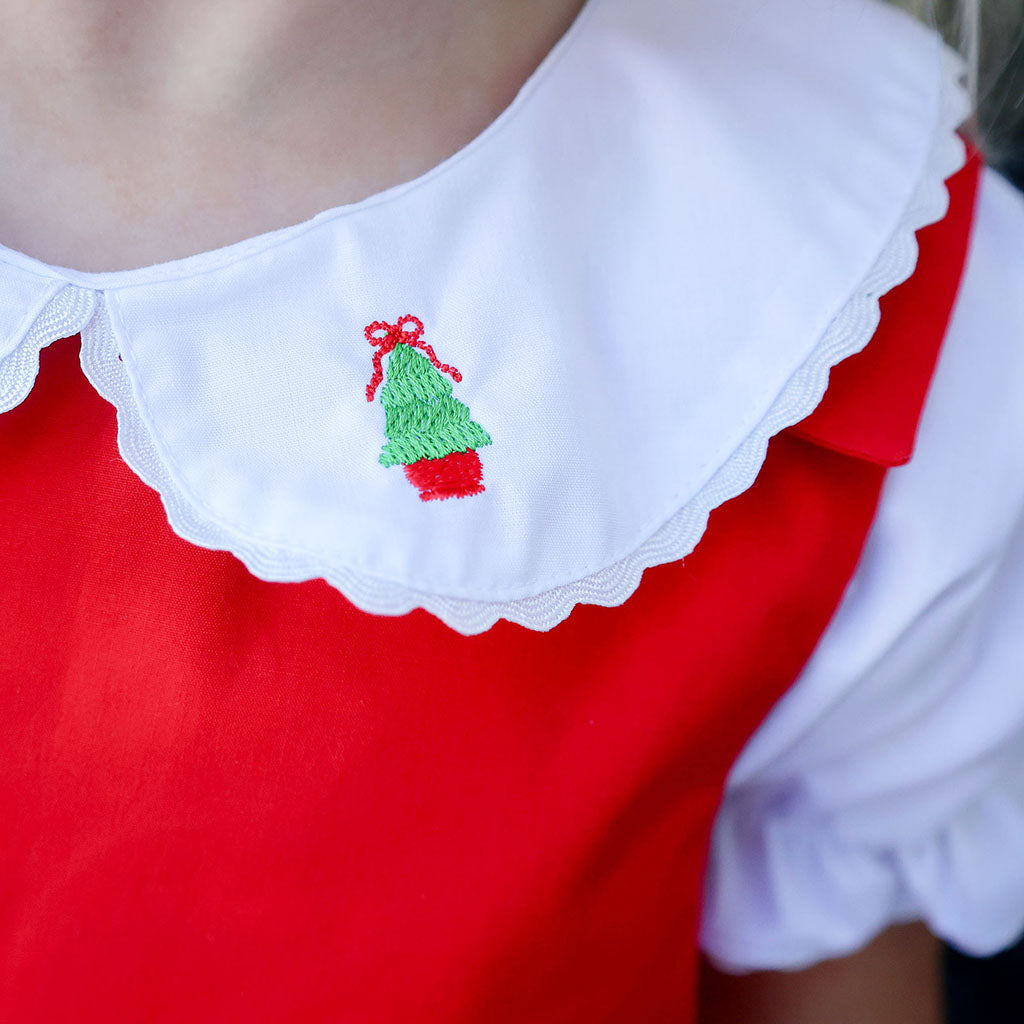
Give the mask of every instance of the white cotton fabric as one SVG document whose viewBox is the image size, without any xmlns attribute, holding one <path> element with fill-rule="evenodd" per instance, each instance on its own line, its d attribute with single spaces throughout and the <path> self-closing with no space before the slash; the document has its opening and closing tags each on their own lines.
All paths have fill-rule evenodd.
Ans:
<svg viewBox="0 0 1024 1024">
<path fill-rule="evenodd" d="M 424 606 L 463 633 L 479 632 L 503 617 L 537 629 L 550 629 L 579 602 L 618 604 L 633 592 L 645 567 L 685 556 L 700 539 L 710 509 L 745 489 L 757 475 L 769 436 L 808 414 L 822 397 L 830 367 L 867 344 L 878 321 L 878 296 L 911 274 L 916 254 L 913 232 L 945 211 L 944 179 L 964 162 L 963 146 L 952 132 L 967 110 L 956 64 L 934 33 L 873 0 L 805 0 L 796 19 L 784 0 L 681 4 L 674 0 L 589 0 L 577 21 L 501 117 L 475 141 L 429 174 L 360 203 L 326 212 L 311 222 L 195 257 L 137 271 L 89 274 L 53 267 L 3 249 L 3 274 L 20 288 L 44 278 L 59 301 L 93 309 L 83 327 L 83 364 L 99 390 L 118 405 L 122 452 L 135 470 L 161 492 L 172 527 L 197 544 L 233 551 L 256 574 L 275 581 L 322 576 L 364 609 L 390 614 Z M 407 313 L 423 319 L 426 340 L 464 375 L 454 394 L 494 439 L 481 453 L 486 492 L 468 499 L 422 503 L 400 469 L 379 466 L 384 411 L 364 398 L 373 358 L 362 327 Z M 8 352 L 39 338 L 13 313 Z"/>
<path fill-rule="evenodd" d="M 909 465 L 889 471 L 862 562 L 835 617 L 802 676 L 751 740 L 733 770 L 712 843 L 701 945 L 725 969 L 794 968 L 853 951 L 892 922 L 922 918 L 940 935 L 970 953 L 986 955 L 1008 944 L 1024 929 L 1024 270 L 1024 199 L 993 173 L 985 172 L 965 279 L 924 413 L 916 452 Z"/>
<path fill-rule="evenodd" d="M 808 415 L 821 399 L 830 367 L 868 344 L 879 320 L 878 298 L 914 271 L 917 229 L 944 215 L 946 178 L 964 163 L 964 146 L 953 132 L 967 111 L 958 63 L 931 31 L 872 0 L 699 0 L 592 0 L 504 114 L 469 146 L 419 179 L 302 224 L 195 257 L 141 270 L 83 274 L 0 248 L 0 413 L 29 394 L 43 345 L 81 331 L 83 372 L 118 411 L 118 444 L 127 463 L 162 496 L 171 527 L 191 542 L 232 552 L 264 580 L 324 578 L 363 609 L 393 615 L 421 606 L 464 633 L 484 631 L 501 618 L 548 630 L 580 603 L 621 604 L 647 567 L 685 557 L 699 541 L 711 509 L 751 486 L 771 435 Z M 803 676 L 755 736 L 734 769 L 712 843 L 703 947 L 727 969 L 796 967 L 855 949 L 888 923 L 920 916 L 963 949 L 983 953 L 1009 942 L 1024 924 L 1024 372 L 1024 211 L 1005 183 L 986 173 L 967 275 L 910 465 L 890 472 L 862 565 Z M 424 320 L 426 341 L 464 376 L 453 392 L 494 440 L 480 451 L 487 491 L 469 499 L 422 503 L 399 469 L 379 466 L 384 411 L 364 398 L 373 363 L 363 326 L 408 313 Z"/>
</svg>

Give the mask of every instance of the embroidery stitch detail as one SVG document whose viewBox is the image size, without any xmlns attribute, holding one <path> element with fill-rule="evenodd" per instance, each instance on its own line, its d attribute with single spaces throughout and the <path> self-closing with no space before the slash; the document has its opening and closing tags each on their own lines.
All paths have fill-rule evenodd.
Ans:
<svg viewBox="0 0 1024 1024">
<path fill-rule="evenodd" d="M 432 347 L 421 340 L 424 325 L 417 317 L 407 314 L 400 318 L 394 326 L 381 321 L 376 321 L 364 328 L 364 335 L 377 349 L 374 355 L 374 373 L 371 381 L 367 386 L 367 401 L 372 403 L 377 386 L 383 381 L 382 359 L 384 355 L 393 351 L 397 344 L 404 343 L 423 350 L 433 366 L 439 370 L 450 375 L 457 382 L 461 382 L 462 376 L 458 370 L 446 364 L 441 364 L 437 358 Z M 411 330 L 405 330 L 408 325 L 414 325 Z M 385 332 L 382 336 L 378 336 L 381 331 Z"/>
<path fill-rule="evenodd" d="M 402 463 L 408 480 L 418 491 L 422 501 L 471 496 L 483 492 L 482 467 L 475 449 L 491 443 L 491 438 L 485 429 L 470 418 L 469 408 L 452 396 L 452 381 L 461 382 L 462 376 L 457 369 L 439 361 L 432 347 L 422 340 L 423 324 L 417 317 L 406 314 L 393 325 L 377 320 L 363 329 L 366 338 L 374 348 L 373 375 L 366 389 L 367 402 L 372 402 L 384 376 L 383 357 L 389 354 L 387 378 L 381 391 L 387 440 L 378 459 L 385 468 Z"/>
</svg>

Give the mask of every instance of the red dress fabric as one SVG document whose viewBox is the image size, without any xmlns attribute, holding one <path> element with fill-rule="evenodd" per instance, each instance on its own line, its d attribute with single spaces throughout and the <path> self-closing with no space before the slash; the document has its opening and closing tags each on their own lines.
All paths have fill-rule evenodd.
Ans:
<svg viewBox="0 0 1024 1024">
<path fill-rule="evenodd" d="M 362 614 L 322 581 L 275 585 L 252 577 L 232 555 L 196 548 L 170 532 L 158 497 L 131 473 L 117 453 L 114 412 L 82 378 L 73 339 L 46 349 L 35 389 L 21 406 L 0 418 L 0 619 L 4 624 L 0 655 L 0 807 L 0 1020 L 49 1022 L 548 1022 L 685 1020 L 693 1011 L 702 874 L 708 836 L 728 769 L 747 738 L 801 671 L 855 568 L 888 465 L 906 458 L 964 259 L 978 168 L 976 159 L 953 180 L 950 216 L 920 233 L 923 254 L 913 279 L 884 298 L 882 326 L 864 355 L 845 363 L 816 416 L 774 440 L 757 483 L 712 514 L 707 535 L 686 561 L 649 570 L 636 594 L 619 608 L 579 607 L 557 628 L 541 634 L 502 622 L 481 636 L 461 637 L 422 611 L 393 619 Z"/>
</svg>

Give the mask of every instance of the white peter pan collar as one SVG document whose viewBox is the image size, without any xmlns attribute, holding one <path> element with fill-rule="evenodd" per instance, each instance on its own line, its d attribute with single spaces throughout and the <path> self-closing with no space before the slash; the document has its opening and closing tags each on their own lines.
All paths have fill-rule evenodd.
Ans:
<svg viewBox="0 0 1024 1024">
<path fill-rule="evenodd" d="M 915 230 L 942 217 L 948 202 L 943 182 L 965 159 L 955 128 L 968 112 L 957 61 L 932 32 L 873 0 L 679 2 L 675 0 L 592 0 L 498 120 L 455 156 L 411 182 L 299 225 L 186 259 L 127 272 L 81 273 L 0 249 L 0 411 L 19 403 L 32 387 L 41 346 L 82 330 L 82 367 L 98 391 L 118 407 L 119 446 L 127 463 L 163 497 L 172 529 L 194 543 L 235 553 L 257 577 L 280 582 L 323 577 L 363 610 L 389 615 L 422 606 L 462 633 L 480 632 L 502 617 L 537 630 L 553 627 L 579 603 L 619 605 L 635 590 L 644 568 L 685 557 L 702 537 L 709 511 L 753 483 L 771 435 L 806 416 L 822 398 L 831 366 L 864 347 L 878 325 L 878 297 L 911 274 L 916 260 Z M 418 317 L 439 362 L 459 368 L 452 394 L 491 438 L 478 449 L 485 491 L 469 497 L 422 502 L 400 466 L 378 461 L 387 438 L 379 394 L 366 401 L 374 351 L 363 332 L 373 320 L 396 324 L 403 313 Z"/>
</svg>

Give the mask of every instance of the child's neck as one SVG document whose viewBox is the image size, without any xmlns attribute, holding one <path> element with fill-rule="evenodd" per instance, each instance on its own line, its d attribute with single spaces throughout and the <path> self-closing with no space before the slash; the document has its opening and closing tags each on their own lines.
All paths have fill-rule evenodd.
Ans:
<svg viewBox="0 0 1024 1024">
<path fill-rule="evenodd" d="M 584 0 L 150 0 L 144 4 L 108 0 L 9 0 L 0 40 L 0 242 L 55 263 L 96 270 L 161 262 L 305 219 L 324 208 L 350 202 L 421 173 L 464 145 L 496 116 L 572 20 Z"/>
</svg>

